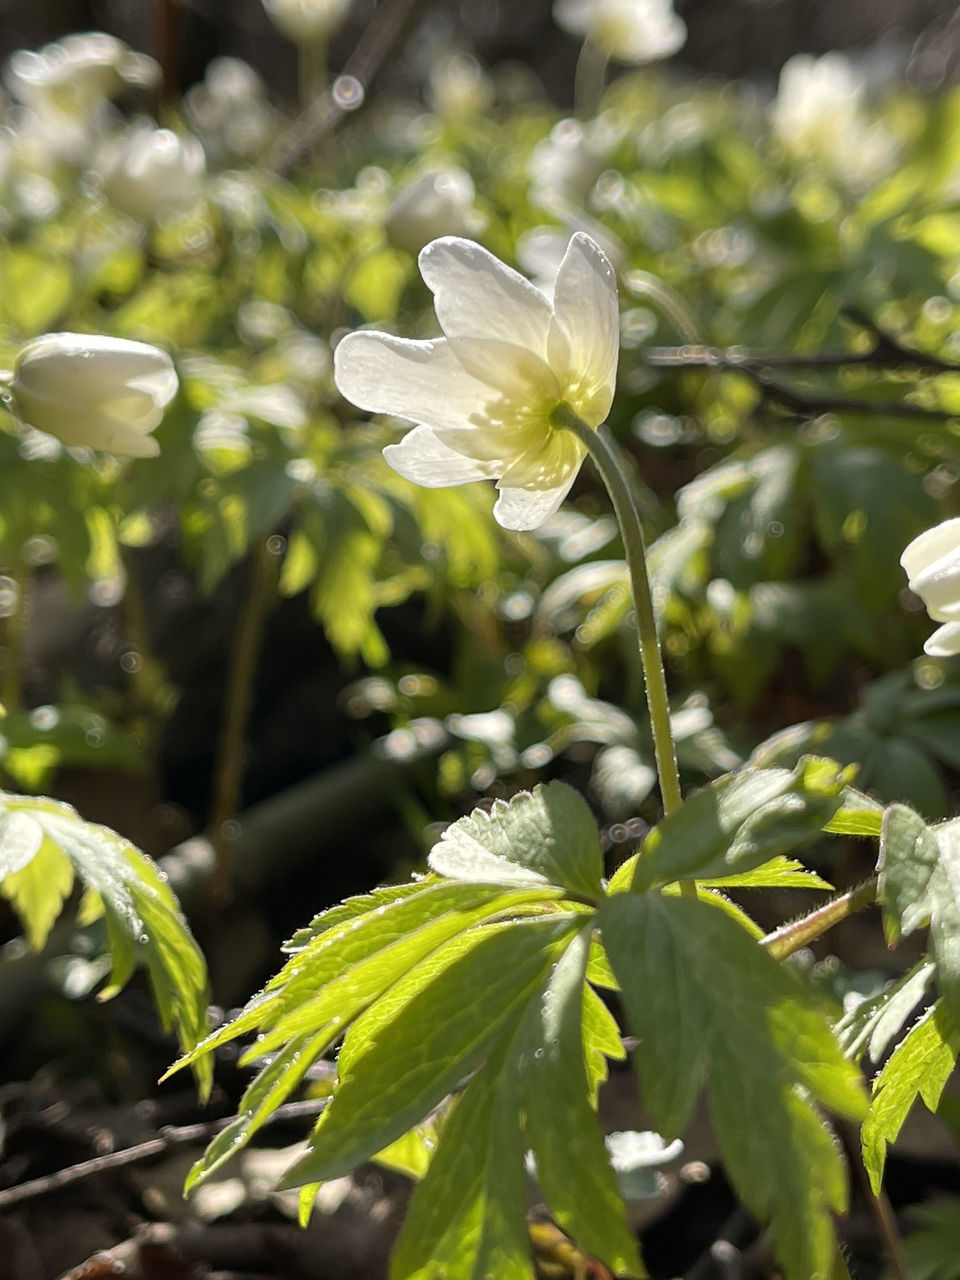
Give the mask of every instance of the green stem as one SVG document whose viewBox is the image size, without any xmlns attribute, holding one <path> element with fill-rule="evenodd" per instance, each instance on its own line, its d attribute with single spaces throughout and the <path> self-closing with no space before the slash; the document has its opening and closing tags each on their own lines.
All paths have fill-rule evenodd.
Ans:
<svg viewBox="0 0 960 1280">
<path fill-rule="evenodd" d="M 325 87 L 326 73 L 326 40 L 320 39 L 298 45 L 297 56 L 299 106 L 301 111 L 307 111 Z"/>
<path fill-rule="evenodd" d="M 583 444 L 593 460 L 610 497 L 620 529 L 631 582 L 637 628 L 661 794 L 665 814 L 671 813 L 683 803 L 670 718 L 666 682 L 648 573 L 642 526 L 625 476 L 604 430 L 591 428 L 563 403 L 554 412 L 553 425 L 572 431 Z"/>
<path fill-rule="evenodd" d="M 761 944 L 775 959 L 782 960 L 808 945 L 849 916 L 875 903 L 877 899 L 878 879 L 874 876 L 847 892 L 832 899 L 806 916 L 782 926 L 762 939 Z"/>
<path fill-rule="evenodd" d="M 214 775 L 214 791 L 209 824 L 209 838 L 215 854 L 215 868 L 211 885 L 211 895 L 216 903 L 224 903 L 230 894 L 235 836 L 230 825 L 235 819 L 239 805 L 246 753 L 247 727 L 253 692 L 253 682 L 267 614 L 273 599 L 278 571 L 278 558 L 265 539 L 258 542 L 253 549 L 252 576 L 230 659 L 226 695 L 226 701 Z"/>
</svg>

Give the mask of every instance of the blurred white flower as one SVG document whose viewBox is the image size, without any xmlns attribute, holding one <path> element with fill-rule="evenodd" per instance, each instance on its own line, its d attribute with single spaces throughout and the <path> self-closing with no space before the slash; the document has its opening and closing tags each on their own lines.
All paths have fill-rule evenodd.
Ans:
<svg viewBox="0 0 960 1280">
<path fill-rule="evenodd" d="M 10 389 L 17 418 L 40 431 L 53 435 L 65 444 L 101 450 L 121 456 L 146 457 L 158 455 L 160 447 L 150 434 L 160 423 L 165 408 L 177 392 L 178 380 L 170 355 L 152 345 L 118 338 L 55 332 L 30 341 L 17 353 Z"/>
<path fill-rule="evenodd" d="M 389 244 L 415 255 L 430 241 L 446 235 L 473 234 L 482 231 L 485 221 L 473 207 L 475 188 L 470 175 L 462 169 L 455 168 L 422 176 L 399 191 L 388 208 L 384 218 L 384 230 Z"/>
<path fill-rule="evenodd" d="M 156 129 L 149 123 L 139 123 L 109 143 L 99 159 L 104 195 L 113 207 L 139 221 L 150 221 L 189 206 L 201 192 L 205 171 L 205 158 L 202 146 L 193 135 L 180 136 L 168 129 Z"/>
<path fill-rule="evenodd" d="M 294 43 L 301 44 L 327 38 L 345 20 L 353 0 L 262 0 L 265 11 L 278 30 Z"/>
<path fill-rule="evenodd" d="M 873 180 L 889 169 L 896 160 L 895 144 L 888 132 L 879 124 L 871 124 L 866 114 L 865 79 L 842 53 L 831 52 L 819 58 L 798 54 L 789 60 L 781 70 L 777 97 L 770 112 L 773 129 L 788 150 L 801 160 L 817 159 L 826 164 L 849 185 L 855 186 Z"/>
<path fill-rule="evenodd" d="M 461 117 L 483 112 L 492 104 L 495 95 L 494 87 L 489 75 L 474 56 L 460 52 L 445 57 L 435 56 L 430 59 L 427 74 L 426 99 L 431 109 L 441 115 Z"/>
<path fill-rule="evenodd" d="M 583 204 L 607 164 L 607 158 L 618 137 L 604 122 L 596 121 L 586 125 L 574 119 L 563 119 L 555 125 L 548 138 L 541 140 L 533 149 L 527 166 L 531 182 L 530 199 L 543 208 L 552 208 L 562 203 Z"/>
<path fill-rule="evenodd" d="M 686 25 L 673 10 L 671 0 L 555 0 L 552 12 L 558 25 L 573 34 L 588 38 L 608 55 L 620 61 L 640 65 L 669 57 L 680 49 L 686 40 Z"/>
<path fill-rule="evenodd" d="M 516 258 L 522 269 L 541 292 L 550 299 L 559 267 L 572 235 L 579 230 L 586 233 L 594 240 L 610 263 L 617 269 L 622 268 L 625 258 L 625 247 L 605 228 L 572 210 L 565 219 L 565 226 L 536 226 L 522 233 L 518 238 L 516 246 Z"/>
<path fill-rule="evenodd" d="M 6 68 L 5 83 L 14 97 L 35 110 L 50 110 L 64 114 L 87 114 L 129 86 L 150 87 L 158 82 L 160 70 L 154 59 L 132 50 L 121 41 L 101 31 L 67 36 L 36 51 L 20 50 L 12 55 Z"/>
<path fill-rule="evenodd" d="M 909 588 L 922 600 L 931 618 L 943 624 L 925 642 L 924 649 L 930 656 L 945 657 L 960 653 L 960 518 L 952 518 L 921 534 L 909 544 L 903 553 L 900 562 L 908 577 Z"/>
<path fill-rule="evenodd" d="M 267 99 L 265 84 L 254 68 L 241 60 L 230 57 L 219 57 L 210 62 L 206 70 L 204 81 L 191 87 L 184 96 L 184 112 L 188 122 L 201 138 L 210 161 L 249 157 L 262 150 L 271 137 L 276 119 L 274 110 Z"/>
<path fill-rule="evenodd" d="M 419 254 L 420 272 L 435 297 L 435 308 L 444 337 L 426 341 L 404 340 L 385 333 L 360 330 L 345 337 L 335 350 L 335 382 L 343 395 L 364 410 L 407 418 L 418 424 L 402 441 L 383 450 L 387 462 L 404 477 L 427 487 L 442 487 L 495 478 L 500 494 L 493 515 L 505 529 L 534 529 L 556 511 L 573 483 L 586 449 L 572 431 L 554 425 L 556 411 L 565 405 L 593 428 L 607 417 L 614 394 L 619 335 L 616 275 L 594 242 L 582 233 L 572 238 L 557 273 L 552 304 L 528 281 L 474 242 L 453 237 L 434 241 Z"/>
</svg>

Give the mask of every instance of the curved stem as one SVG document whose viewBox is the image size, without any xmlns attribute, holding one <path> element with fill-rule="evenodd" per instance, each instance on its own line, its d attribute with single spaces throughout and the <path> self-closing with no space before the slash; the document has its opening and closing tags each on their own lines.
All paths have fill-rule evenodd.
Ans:
<svg viewBox="0 0 960 1280">
<path fill-rule="evenodd" d="M 777 960 L 784 959 L 816 940 L 829 930 L 851 915 L 872 905 L 877 902 L 878 878 L 874 876 L 852 889 L 834 898 L 805 916 L 783 925 L 763 938 L 760 944 Z"/>
<path fill-rule="evenodd" d="M 553 425 L 572 431 L 583 444 L 593 460 L 609 494 L 621 532 L 631 583 L 661 795 L 665 814 L 669 814 L 683 803 L 670 720 L 667 689 L 647 568 L 645 547 L 641 523 L 624 474 L 604 430 L 591 428 L 563 403 L 554 412 Z"/>
</svg>

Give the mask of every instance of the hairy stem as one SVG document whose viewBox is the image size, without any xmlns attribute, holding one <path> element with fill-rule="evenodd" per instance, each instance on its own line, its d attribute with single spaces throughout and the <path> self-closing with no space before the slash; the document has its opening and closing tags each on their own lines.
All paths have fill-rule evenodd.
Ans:
<svg viewBox="0 0 960 1280">
<path fill-rule="evenodd" d="M 877 899 L 878 879 L 874 876 L 852 889 L 832 899 L 806 916 L 786 924 L 761 939 L 761 944 L 775 959 L 783 960 L 817 939 L 843 920 L 875 903 Z"/>
<path fill-rule="evenodd" d="M 647 567 L 644 539 L 640 520 L 625 476 L 605 432 L 591 428 L 564 403 L 554 412 L 554 425 L 573 431 L 584 445 L 594 462 L 610 497 L 620 529 L 631 582 L 637 628 L 661 794 L 665 814 L 671 813 L 683 803 L 670 718 L 666 682 Z"/>
<path fill-rule="evenodd" d="M 209 838 L 215 854 L 215 867 L 210 894 L 216 902 L 223 902 L 229 897 L 232 868 L 233 840 L 230 825 L 238 812 L 246 751 L 246 732 L 252 698 L 253 681 L 267 614 L 273 599 L 278 570 L 278 557 L 270 548 L 270 539 L 258 541 L 253 550 L 252 575 L 230 658 L 225 706 L 214 776 L 214 791 L 209 824 Z"/>
</svg>

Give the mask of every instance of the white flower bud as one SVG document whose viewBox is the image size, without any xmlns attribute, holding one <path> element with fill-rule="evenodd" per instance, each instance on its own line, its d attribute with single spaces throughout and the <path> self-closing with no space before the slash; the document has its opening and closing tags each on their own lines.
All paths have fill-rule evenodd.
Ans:
<svg viewBox="0 0 960 1280">
<path fill-rule="evenodd" d="M 178 379 L 170 355 L 150 344 L 112 337 L 54 332 L 28 342 L 18 353 L 10 386 L 17 416 L 24 422 L 72 446 L 84 446 L 122 456 L 139 457 L 157 456 L 160 447 L 150 434 L 159 425 L 165 408 L 177 393 Z"/>
<path fill-rule="evenodd" d="M 353 0 L 263 0 L 264 10 L 280 32 L 294 43 L 301 44 L 327 38 L 345 19 Z"/>
<path fill-rule="evenodd" d="M 558 24 L 571 33 L 587 37 L 608 55 L 626 63 L 641 65 L 669 57 L 681 48 L 686 38 L 686 25 L 673 10 L 671 0 L 554 0 L 553 15 Z"/>
<path fill-rule="evenodd" d="M 452 169 L 443 172 L 427 174 L 404 188 L 395 197 L 384 217 L 384 230 L 389 244 L 415 255 L 429 242 L 445 235 L 463 235 L 481 230 L 483 222 L 472 209 L 475 190 L 472 180 L 464 170 Z"/>
<path fill-rule="evenodd" d="M 156 129 L 147 123 L 134 127 L 105 151 L 101 158 L 104 195 L 116 209 L 139 221 L 148 221 L 189 206 L 197 197 L 202 186 L 206 163 L 202 146 L 193 135 L 180 136 L 167 129 Z"/>
</svg>

